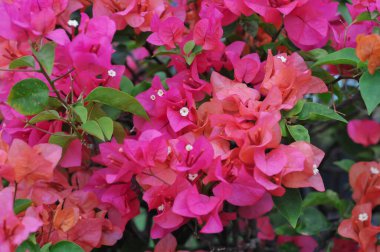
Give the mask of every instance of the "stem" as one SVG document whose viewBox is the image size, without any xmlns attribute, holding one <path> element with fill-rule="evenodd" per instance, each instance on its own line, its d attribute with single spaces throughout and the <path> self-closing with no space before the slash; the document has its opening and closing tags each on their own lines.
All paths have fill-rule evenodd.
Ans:
<svg viewBox="0 0 380 252">
<path fill-rule="evenodd" d="M 14 194 L 13 203 L 15 204 L 16 199 L 16 195 L 18 186 L 18 184 L 19 183 L 15 182 L 15 190 Z"/>
<path fill-rule="evenodd" d="M 67 104 L 65 100 L 62 99 L 59 92 L 56 88 L 53 81 L 52 81 L 44 68 L 39 60 L 33 54 L 33 56 L 37 62 L 40 68 L 40 71 L 44 76 L 48 82 L 55 94 L 56 94 L 57 98 L 62 104 L 67 109 L 69 105 Z"/>
<path fill-rule="evenodd" d="M 275 42 L 281 33 L 284 28 L 284 24 L 282 24 L 280 28 L 274 36 L 273 35 L 272 41 Z"/>
<path fill-rule="evenodd" d="M 70 69 L 67 73 L 66 71 L 66 73 L 59 77 L 57 77 L 57 78 L 52 80 L 53 83 L 65 77 L 75 70 L 75 68 Z"/>
</svg>

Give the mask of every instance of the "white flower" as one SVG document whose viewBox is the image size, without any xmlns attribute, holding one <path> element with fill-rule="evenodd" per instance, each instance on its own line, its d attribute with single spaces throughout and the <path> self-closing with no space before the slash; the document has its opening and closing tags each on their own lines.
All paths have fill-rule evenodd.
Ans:
<svg viewBox="0 0 380 252">
<path fill-rule="evenodd" d="M 180 110 L 180 112 L 181 116 L 186 117 L 189 113 L 189 109 L 186 107 L 182 107 Z"/>
<path fill-rule="evenodd" d="M 194 181 L 198 176 L 198 174 L 188 174 L 188 178 L 190 181 Z"/>
<path fill-rule="evenodd" d="M 108 75 L 111 77 L 115 77 L 116 76 L 116 72 L 112 69 L 108 70 Z"/>
<path fill-rule="evenodd" d="M 162 212 L 162 210 L 163 212 L 165 208 L 164 204 L 161 204 L 157 209 L 157 210 Z"/>
<path fill-rule="evenodd" d="M 193 150 L 193 146 L 191 144 L 187 144 L 185 147 L 186 150 L 189 151 Z"/>
<path fill-rule="evenodd" d="M 380 173 L 379 169 L 375 167 L 370 167 L 370 170 L 371 174 L 376 175 Z"/>
<path fill-rule="evenodd" d="M 288 62 L 287 61 L 287 58 L 286 58 L 283 56 L 277 56 L 278 60 L 279 59 L 284 63 Z"/>
<path fill-rule="evenodd" d="M 316 164 L 314 164 L 313 167 L 313 174 L 316 175 L 319 173 L 319 169 L 318 169 Z"/>
<path fill-rule="evenodd" d="M 79 24 L 77 20 L 70 20 L 67 22 L 68 26 L 76 28 L 76 26 L 77 28 Z"/>
<path fill-rule="evenodd" d="M 171 147 L 169 145 L 167 149 L 167 154 L 170 154 L 172 151 Z"/>
<path fill-rule="evenodd" d="M 157 95 L 161 97 L 164 95 L 164 91 L 161 89 L 160 89 L 157 91 Z"/>
<path fill-rule="evenodd" d="M 151 95 L 150 98 L 153 102 L 156 98 L 156 96 L 155 95 Z"/>
<path fill-rule="evenodd" d="M 363 222 L 368 220 L 369 217 L 367 213 L 360 213 L 358 216 L 359 221 Z"/>
</svg>

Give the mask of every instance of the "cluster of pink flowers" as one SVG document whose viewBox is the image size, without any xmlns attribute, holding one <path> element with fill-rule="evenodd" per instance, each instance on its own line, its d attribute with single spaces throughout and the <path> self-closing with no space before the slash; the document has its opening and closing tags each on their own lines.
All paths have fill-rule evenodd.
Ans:
<svg viewBox="0 0 380 252">
<path fill-rule="evenodd" d="M 0 178 L 6 182 L 0 192 L 0 251 L 12 251 L 34 232 L 39 245 L 66 240 L 75 242 L 86 251 L 105 245 L 113 245 L 120 239 L 127 222 L 139 214 L 141 197 L 154 213 L 151 235 L 153 239 L 163 238 L 158 251 L 177 244 L 171 233 L 193 220 L 199 225 L 201 234 L 219 233 L 235 218 L 255 219 L 268 229 L 258 235 L 264 240 L 274 240 L 274 232 L 266 215 L 273 207 L 272 196 L 282 197 L 286 189 L 311 187 L 319 191 L 325 190 L 318 168 L 324 156 L 323 151 L 307 142 L 299 141 L 283 144 L 280 124 L 282 112 L 291 110 L 306 95 L 328 92 L 327 86 L 321 79 L 314 77 L 303 58 L 297 53 L 269 53 L 265 59 L 254 53 L 247 53 L 247 42 L 235 41 L 226 45 L 223 39 L 223 28 L 235 21 L 242 15 L 256 14 L 279 29 L 285 29 L 288 38 L 300 49 L 307 50 L 322 47 L 331 39 L 333 47 L 354 46 L 355 34 L 371 30 L 373 24 L 354 24 L 347 42 L 340 34 L 344 26 L 340 21 L 337 2 L 325 0 L 251 0 L 197 1 L 193 11 L 184 0 L 133 0 L 123 1 L 95 0 L 92 6 L 92 19 L 83 11 L 90 6 L 90 1 L 15 0 L 11 2 L 0 0 L 0 11 L 3 15 L 0 22 L 0 66 L 7 68 L 12 60 L 31 54 L 42 45 L 55 42 L 55 58 L 51 76 L 56 90 L 50 89 L 51 96 L 62 95 L 70 106 L 75 104 L 99 86 L 119 89 L 122 76 L 131 76 L 138 67 L 134 62 L 152 56 L 146 48 L 137 48 L 126 59 L 126 66 L 112 64 L 113 40 L 116 32 L 127 27 L 133 28 L 136 34 L 148 31 L 147 43 L 175 53 L 166 55 L 174 75 L 163 80 L 157 75 L 152 79 L 150 88 L 135 96 L 149 115 L 149 120 L 137 116 L 133 116 L 133 130 L 125 129 L 126 136 L 123 141 L 113 140 L 99 144 L 80 132 L 84 139 L 73 139 L 66 149 L 48 142 L 52 134 L 70 133 L 69 111 L 58 111 L 63 120 L 41 121 L 34 125 L 26 124 L 31 117 L 19 113 L 6 102 L 11 89 L 16 82 L 28 78 L 37 78 L 46 82 L 46 76 L 40 71 L 0 71 L 0 111 L 2 116 L 0 150 Z M 373 240 L 378 230 L 370 225 L 370 199 L 375 192 L 368 192 L 366 184 L 376 183 L 380 167 L 376 162 L 363 165 L 371 168 L 358 173 L 353 167 L 351 182 L 358 189 L 353 197 L 360 203 L 354 212 L 359 214 L 359 222 L 354 219 L 346 236 L 361 241 L 365 252 L 369 231 Z M 278 243 L 294 242 L 306 251 L 317 246 L 311 237 L 279 237 Z M 18 199 L 28 199 L 33 203 L 26 211 L 16 215 L 13 210 L 13 202 Z M 379 8 L 379 1 L 356 1 L 349 9 L 352 14 L 360 8 Z M 364 144 L 378 142 L 380 136 L 357 136 L 355 141 Z M 80 21 L 69 18 L 74 11 L 80 12 Z M 235 206 L 236 211 L 228 212 L 222 207 L 228 204 Z M 349 129 L 355 136 L 356 125 L 352 124 Z M 227 77 L 224 71 L 230 71 L 231 75 Z M 353 225 L 359 225 L 359 234 Z M 202 49 L 192 54 L 197 47 Z M 190 51 L 184 48 L 191 45 Z"/>
</svg>

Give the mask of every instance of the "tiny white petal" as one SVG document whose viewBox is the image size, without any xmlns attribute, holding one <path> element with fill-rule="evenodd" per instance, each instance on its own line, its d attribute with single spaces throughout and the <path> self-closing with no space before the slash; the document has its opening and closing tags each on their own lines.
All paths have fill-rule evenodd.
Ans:
<svg viewBox="0 0 380 252">
<path fill-rule="evenodd" d="M 76 28 L 76 26 L 77 28 L 79 24 L 77 20 L 70 20 L 67 22 L 68 26 Z"/>
<path fill-rule="evenodd" d="M 193 150 L 193 146 L 191 144 L 187 144 L 185 147 L 186 150 L 189 151 Z"/>
<path fill-rule="evenodd" d="M 188 178 L 190 181 L 194 181 L 198 176 L 198 174 L 188 174 Z"/>
<path fill-rule="evenodd" d="M 287 61 L 287 58 L 283 56 L 277 56 L 278 60 L 279 59 L 284 63 L 288 62 Z"/>
<path fill-rule="evenodd" d="M 156 209 L 159 211 L 163 211 L 165 208 L 164 204 L 162 204 Z"/>
<path fill-rule="evenodd" d="M 313 166 L 313 174 L 316 175 L 319 173 L 319 169 L 316 167 L 318 167 L 315 163 Z"/>
<path fill-rule="evenodd" d="M 167 149 L 167 154 L 170 154 L 172 151 L 171 147 L 169 145 Z"/>
<path fill-rule="evenodd" d="M 359 221 L 363 222 L 368 220 L 369 217 L 367 213 L 360 213 L 358 216 Z"/>
<path fill-rule="evenodd" d="M 153 102 L 156 98 L 156 96 L 155 95 L 151 95 L 150 98 Z"/>
<path fill-rule="evenodd" d="M 180 110 L 180 112 L 181 116 L 186 117 L 189 113 L 189 109 L 186 107 L 182 107 Z"/>
<path fill-rule="evenodd" d="M 116 76 L 116 72 L 112 69 L 108 70 L 108 75 L 111 77 L 115 77 Z"/>
<path fill-rule="evenodd" d="M 370 167 L 370 170 L 371 174 L 376 175 L 380 173 L 379 169 L 375 167 Z"/>
<path fill-rule="evenodd" d="M 164 95 L 164 91 L 161 89 L 160 89 L 157 91 L 157 95 L 161 97 Z"/>
</svg>

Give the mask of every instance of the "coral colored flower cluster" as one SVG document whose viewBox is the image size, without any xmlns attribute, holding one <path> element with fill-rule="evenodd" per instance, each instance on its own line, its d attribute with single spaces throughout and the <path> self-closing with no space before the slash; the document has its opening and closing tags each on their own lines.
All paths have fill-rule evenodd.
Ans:
<svg viewBox="0 0 380 252">
<path fill-rule="evenodd" d="M 201 234 L 217 234 L 238 219 L 255 220 L 262 229 L 258 234 L 260 240 L 275 240 L 275 234 L 267 214 L 275 207 L 272 197 L 282 197 L 288 188 L 312 188 L 321 192 L 326 190 L 319 169 L 325 153 L 307 141 L 284 141 L 283 128 L 284 114 L 295 108 L 305 97 L 329 92 L 328 87 L 322 79 L 316 77 L 300 53 L 273 46 L 263 54 L 251 49 L 266 45 L 277 39 L 259 28 L 257 38 L 241 38 L 230 41 L 224 38 L 225 28 L 245 16 L 255 15 L 263 22 L 270 23 L 294 46 L 305 51 L 322 47 L 329 43 L 335 49 L 356 46 L 356 35 L 369 33 L 375 25 L 371 22 L 353 24 L 342 38 L 342 32 L 346 27 L 338 12 L 338 2 L 327 0 L 252 0 L 196 1 L 190 4 L 182 0 L 136 0 L 116 1 L 110 0 L 78 1 L 22 0 L 0 1 L 0 67 L 8 71 L 0 71 L 0 112 L 1 116 L 0 165 L 0 251 L 13 251 L 32 235 L 40 246 L 67 240 L 78 244 L 85 252 L 103 246 L 111 246 L 121 239 L 128 222 L 139 214 L 141 205 L 146 205 L 154 220 L 149 237 L 160 240 L 155 251 L 175 250 L 177 242 L 173 233 L 184 226 L 195 223 Z M 350 182 L 354 189 L 354 198 L 357 203 L 351 219 L 343 221 L 339 230 L 340 235 L 357 240 L 364 251 L 376 251 L 375 241 L 380 229 L 371 225 L 371 210 L 379 204 L 379 163 L 357 163 L 350 171 Z M 49 102 L 43 114 L 22 113 L 23 104 L 11 106 L 24 98 L 13 90 L 19 82 L 29 78 L 48 84 Z M 375 144 L 380 141 L 379 126 L 374 122 L 351 122 L 349 132 L 355 142 L 365 145 Z M 131 53 L 125 57 L 125 65 L 114 63 L 115 47 L 124 45 L 114 39 L 129 28 L 136 37 L 143 33 L 146 46 L 136 45 Z M 143 64 L 160 53 L 166 61 L 164 78 L 155 71 L 152 77 L 135 77 Z M 123 102 L 115 96 L 103 100 L 93 93 L 100 88 L 114 91 L 132 102 L 115 108 L 125 112 L 110 120 L 107 113 L 114 104 Z M 277 244 L 294 243 L 302 251 L 310 251 L 318 246 L 312 237 L 300 236 L 277 236 Z M 119 90 L 127 76 L 137 82 L 145 80 L 152 83 L 133 97 Z M 380 9 L 378 1 L 355 1 L 347 8 L 354 19 L 363 9 Z M 360 57 L 363 61 L 369 59 L 372 74 L 379 64 L 376 44 L 375 53 Z M 28 200 L 29 206 L 18 213 L 13 207 L 21 200 Z M 360 135 L 360 123 L 374 123 L 364 135 Z M 108 137 L 107 119 L 111 121 L 113 137 Z M 358 36 L 359 52 L 367 39 Z M 20 68 L 14 67 L 15 59 L 24 59 Z M 38 107 L 41 100 L 33 97 L 32 105 Z M 135 113 L 140 105 L 146 116 Z M 52 46 L 53 58 L 47 51 Z M 122 137 L 115 136 L 118 129 Z"/>
<path fill-rule="evenodd" d="M 352 197 L 356 204 L 352 211 L 352 215 L 350 219 L 343 220 L 338 229 L 338 233 L 342 236 L 353 240 L 359 243 L 361 251 L 365 252 L 378 251 L 380 247 L 377 243 L 377 236 L 380 232 L 380 226 L 376 226 L 371 222 L 373 209 L 380 204 L 380 200 L 379 196 L 380 192 L 380 163 L 376 162 L 358 162 L 353 165 L 349 172 L 349 183 L 353 190 L 353 194 Z M 368 146 L 376 144 L 380 141 L 380 123 L 370 120 L 351 120 L 348 125 L 348 132 L 353 141 L 364 146 Z M 372 134 L 370 131 L 374 130 Z"/>
</svg>

